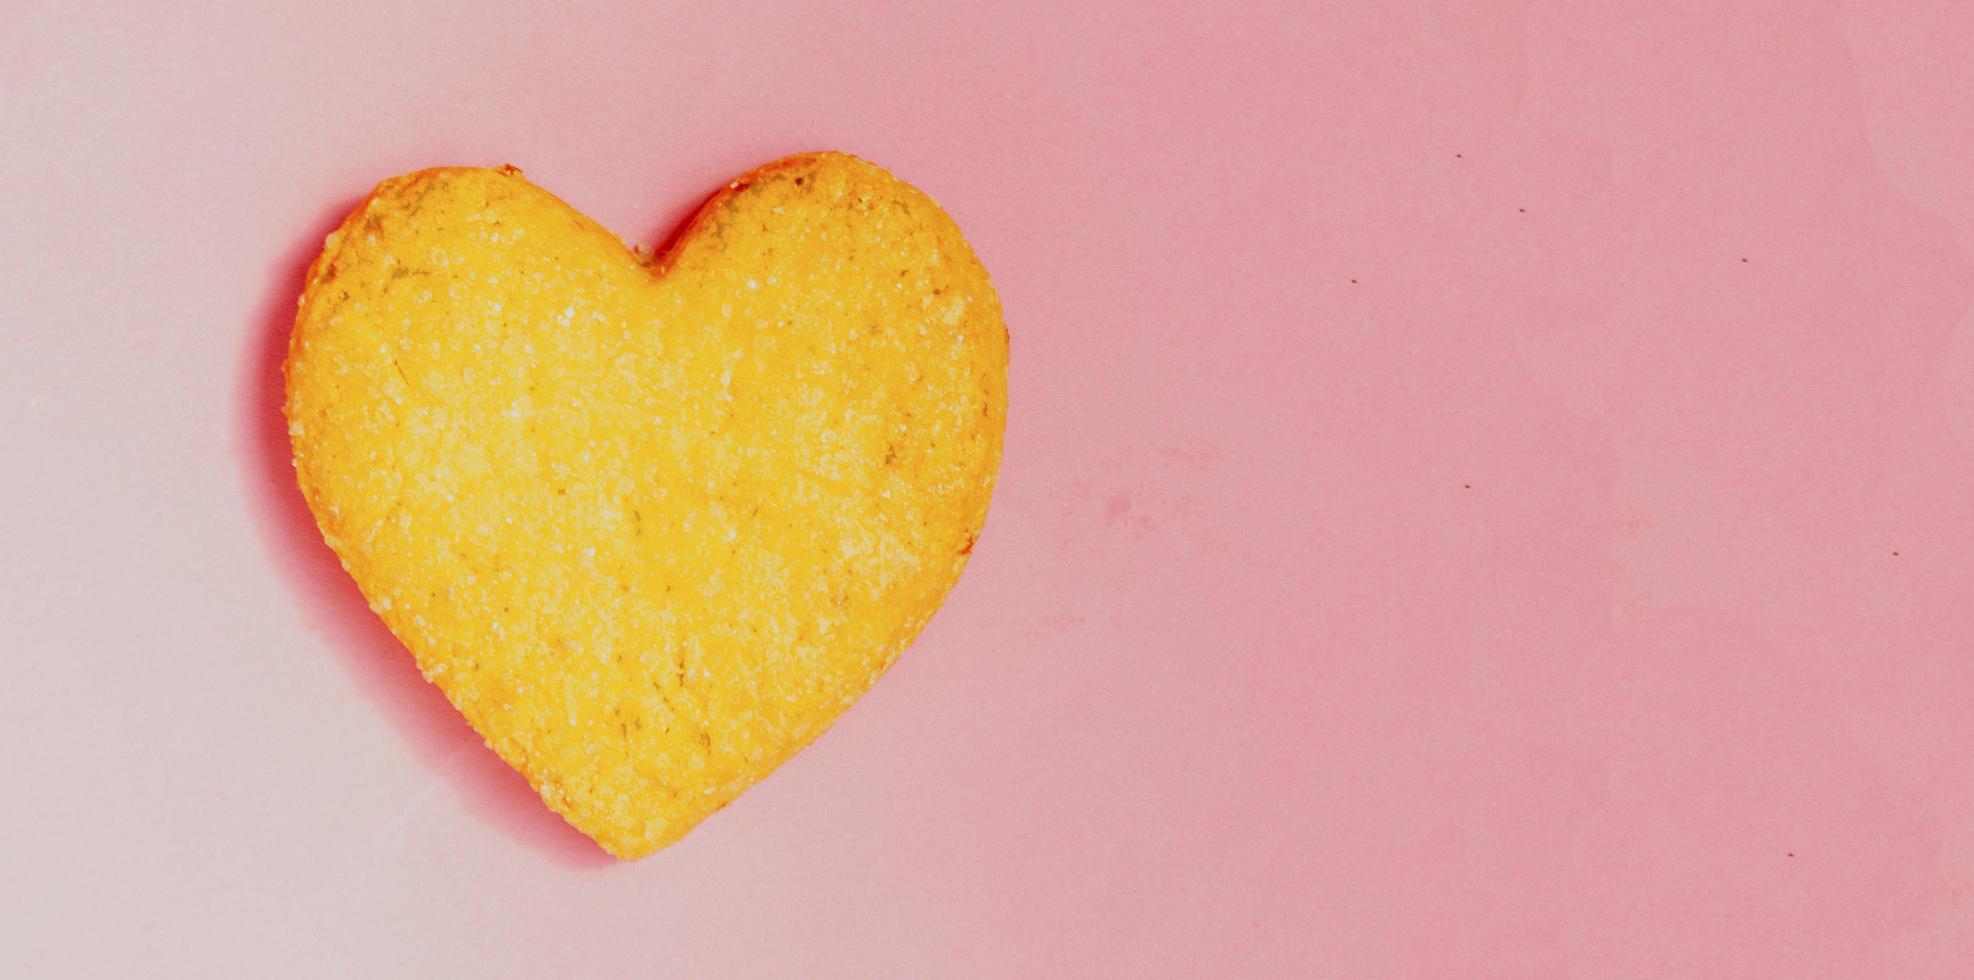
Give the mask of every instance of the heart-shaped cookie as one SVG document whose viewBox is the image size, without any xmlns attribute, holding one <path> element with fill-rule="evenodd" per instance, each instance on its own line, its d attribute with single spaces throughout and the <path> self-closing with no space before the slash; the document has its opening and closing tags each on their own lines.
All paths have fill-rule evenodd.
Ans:
<svg viewBox="0 0 1974 980">
<path fill-rule="evenodd" d="M 930 618 L 960 574 L 984 521 L 1000 457 L 1008 341 L 988 278 L 951 219 L 927 196 L 873 165 L 840 153 L 781 159 L 732 182 L 706 204 L 668 253 L 652 261 L 512 169 L 434 168 L 385 181 L 328 238 L 302 293 L 286 366 L 286 408 L 299 483 L 327 542 L 423 672 L 555 811 L 614 855 L 633 860 L 675 840 L 811 741 L 874 683 Z"/>
</svg>

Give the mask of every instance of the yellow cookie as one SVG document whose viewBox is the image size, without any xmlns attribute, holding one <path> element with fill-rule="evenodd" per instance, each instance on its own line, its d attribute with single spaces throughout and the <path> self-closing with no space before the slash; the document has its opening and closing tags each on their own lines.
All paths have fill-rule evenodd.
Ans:
<svg viewBox="0 0 1974 980">
<path fill-rule="evenodd" d="M 513 169 L 438 168 L 386 180 L 328 238 L 302 295 L 286 364 L 286 409 L 300 486 L 325 537 L 379 615 L 464 716 L 569 822 L 618 858 L 637 859 L 675 840 L 810 742 L 875 681 L 930 618 L 960 574 L 984 521 L 1001 454 L 1008 340 L 989 279 L 951 219 L 927 196 L 875 166 L 841 153 L 814 153 L 784 159 L 748 173 L 711 198 L 668 254 L 651 261 Z"/>
</svg>

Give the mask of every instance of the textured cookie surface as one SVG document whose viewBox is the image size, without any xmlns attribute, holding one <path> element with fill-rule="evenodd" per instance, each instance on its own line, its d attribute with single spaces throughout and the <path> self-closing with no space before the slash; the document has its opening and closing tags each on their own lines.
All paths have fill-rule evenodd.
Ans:
<svg viewBox="0 0 1974 980">
<path fill-rule="evenodd" d="M 958 577 L 984 520 L 1001 450 L 1008 341 L 988 278 L 953 223 L 927 196 L 872 165 L 839 153 L 792 156 L 741 177 L 707 203 L 668 255 L 643 261 L 617 238 L 512 169 L 432 169 L 385 181 L 328 239 L 303 292 L 286 365 L 287 413 L 299 484 L 326 538 L 378 614 L 497 753 L 526 776 L 552 808 L 614 855 L 634 859 L 673 841 L 808 743 L 880 676 L 929 619 Z"/>
</svg>

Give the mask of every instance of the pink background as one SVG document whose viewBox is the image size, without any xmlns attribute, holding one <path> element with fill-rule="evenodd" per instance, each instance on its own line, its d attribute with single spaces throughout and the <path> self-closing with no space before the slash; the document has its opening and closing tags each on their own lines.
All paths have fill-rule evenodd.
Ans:
<svg viewBox="0 0 1974 980">
<path fill-rule="evenodd" d="M 858 3 L 831 10 L 740 4 L 231 4 L 9 3 L 0 8 L 0 704 L 0 973 L 101 975 L 1743 977 L 1974 976 L 1974 263 L 1974 8 L 1958 0 L 1442 3 Z M 820 146 L 857 151 L 928 189 L 958 218 L 998 281 L 1016 346 L 1005 473 L 988 530 L 950 603 L 891 675 L 813 748 L 670 851 L 617 866 L 548 814 L 422 682 L 323 549 L 289 481 L 274 372 L 302 266 L 334 220 L 378 178 L 430 164 L 509 162 L 631 239 L 659 240 L 719 182 L 773 156 Z"/>
</svg>

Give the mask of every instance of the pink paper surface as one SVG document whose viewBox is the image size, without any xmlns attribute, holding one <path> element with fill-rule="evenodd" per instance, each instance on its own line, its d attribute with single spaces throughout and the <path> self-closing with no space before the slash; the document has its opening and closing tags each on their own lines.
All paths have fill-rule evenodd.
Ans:
<svg viewBox="0 0 1974 980">
<path fill-rule="evenodd" d="M 0 762 L 0 972 L 9 975 L 687 977 L 1277 976 L 1345 977 L 1974 977 L 1974 287 L 1974 7 L 1956 0 L 1785 2 L 748 4 L 14 3 L 0 6 Z M 420 678 L 322 546 L 290 481 L 275 373 L 302 267 L 334 221 L 379 178 L 428 165 L 509 163 L 634 241 L 659 241 L 720 182 L 779 154 L 827 146 L 862 154 L 927 189 L 959 220 L 997 281 L 1015 343 L 1006 463 L 989 527 L 951 601 L 894 670 L 819 743 L 670 850 L 616 865 L 550 815 Z"/>
</svg>

